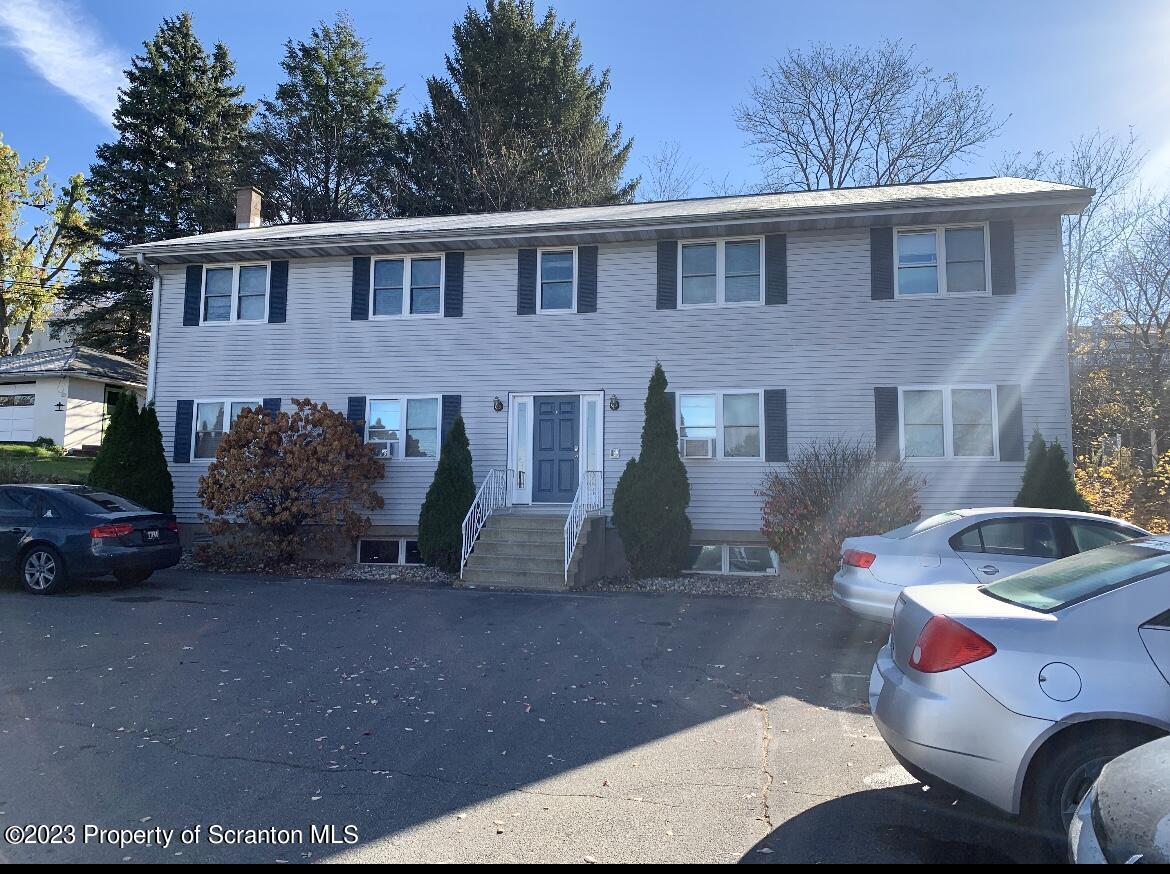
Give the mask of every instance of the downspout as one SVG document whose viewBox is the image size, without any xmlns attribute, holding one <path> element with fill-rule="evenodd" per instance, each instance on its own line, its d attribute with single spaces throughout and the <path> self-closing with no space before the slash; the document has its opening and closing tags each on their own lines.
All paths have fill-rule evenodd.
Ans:
<svg viewBox="0 0 1170 874">
<path fill-rule="evenodd" d="M 140 252 L 137 256 L 137 263 L 153 277 L 151 326 L 149 341 L 148 364 L 148 376 L 146 394 L 146 403 L 151 404 L 155 398 L 159 335 L 161 280 L 161 275 L 158 269 L 147 263 L 144 255 Z"/>
</svg>

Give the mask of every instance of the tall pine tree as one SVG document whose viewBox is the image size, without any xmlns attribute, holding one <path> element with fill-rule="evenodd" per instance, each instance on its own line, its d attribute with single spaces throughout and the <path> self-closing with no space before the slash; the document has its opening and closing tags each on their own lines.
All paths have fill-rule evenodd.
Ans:
<svg viewBox="0 0 1170 874">
<path fill-rule="evenodd" d="M 595 76 L 593 68 L 582 64 L 582 47 L 573 23 L 560 23 L 551 7 L 542 19 L 537 19 L 532 0 L 488 0 L 484 13 L 469 8 L 462 22 L 454 27 L 454 52 L 446 58 L 447 77 L 428 79 L 429 107 L 416 115 L 408 139 L 408 155 L 399 207 L 406 215 L 449 214 L 623 203 L 632 201 L 638 181 L 621 179 L 633 144 L 604 114 L 604 102 L 610 86 L 608 69 Z"/>
<path fill-rule="evenodd" d="M 256 183 L 265 193 L 265 218 L 283 222 L 338 221 L 384 217 L 393 214 L 394 170 L 402 144 L 402 134 L 396 117 L 399 90 L 387 90 L 383 65 L 372 62 L 348 15 L 340 13 L 332 26 L 323 22 L 313 29 L 308 42 L 288 40 L 282 65 L 287 79 L 277 87 L 274 99 L 262 99 L 254 130 Z"/>
<path fill-rule="evenodd" d="M 90 172 L 90 212 L 94 243 L 102 252 L 82 263 L 78 278 L 61 297 L 63 316 L 53 322 L 54 331 L 75 337 L 82 344 L 143 361 L 148 351 L 152 282 L 146 271 L 130 260 L 118 258 L 115 251 L 131 244 L 227 229 L 234 226 L 234 195 L 252 107 L 241 100 L 244 87 L 232 84 L 236 68 L 225 46 L 217 43 L 209 54 L 195 35 L 190 14 L 186 13 L 164 21 L 157 33 L 131 61 L 112 121 L 118 138 L 100 146 Z"/>
</svg>

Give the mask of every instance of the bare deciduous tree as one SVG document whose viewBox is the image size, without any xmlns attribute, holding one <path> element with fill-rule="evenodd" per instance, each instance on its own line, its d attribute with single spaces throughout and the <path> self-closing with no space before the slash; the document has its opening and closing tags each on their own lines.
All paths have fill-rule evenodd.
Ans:
<svg viewBox="0 0 1170 874">
<path fill-rule="evenodd" d="M 875 49 L 815 45 L 806 51 L 791 51 L 753 81 L 748 102 L 737 107 L 737 123 L 757 151 L 769 183 L 777 188 L 806 190 L 925 181 L 947 173 L 999 133 L 1004 121 L 996 116 L 981 87 L 961 88 L 953 74 L 939 76 L 914 61 L 914 47 L 888 40 Z"/>
<path fill-rule="evenodd" d="M 1148 431 L 1152 464 L 1170 444 L 1170 197 L 1156 202 L 1140 204 L 1133 209 L 1134 219 L 1125 223 L 1126 230 L 1101 275 L 1102 302 L 1110 308 L 1103 321 L 1129 344 L 1129 350 L 1144 377 L 1143 395 L 1137 415 L 1144 419 Z"/>
<path fill-rule="evenodd" d="M 998 174 L 1046 180 L 1095 189 L 1096 195 L 1082 214 L 1062 217 L 1062 235 L 1065 258 L 1065 285 L 1066 311 L 1070 332 L 1075 334 L 1078 326 L 1091 319 L 1094 302 L 1089 299 L 1102 278 L 1100 274 L 1109 254 L 1126 232 L 1127 221 L 1137 213 L 1123 208 L 1122 199 L 1132 187 L 1145 155 L 1139 149 L 1132 129 L 1126 137 L 1106 134 L 1099 130 L 1073 140 L 1067 155 L 1055 156 L 1049 152 L 1037 152 L 1026 158 L 1019 153 L 1006 156 L 995 169 Z"/>
<path fill-rule="evenodd" d="M 642 178 L 639 193 L 643 201 L 659 201 L 683 199 L 689 197 L 699 176 L 700 168 L 682 154 L 680 144 L 676 141 L 668 141 L 661 144 L 656 152 L 644 161 L 646 171 Z"/>
</svg>

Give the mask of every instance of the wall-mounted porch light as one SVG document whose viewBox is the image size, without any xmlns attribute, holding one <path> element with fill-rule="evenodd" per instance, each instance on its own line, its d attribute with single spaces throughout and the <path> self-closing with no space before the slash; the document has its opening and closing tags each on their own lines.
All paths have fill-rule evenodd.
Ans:
<svg viewBox="0 0 1170 874">
<path fill-rule="evenodd" d="M 503 402 L 499 396 L 493 397 L 492 406 L 493 410 L 498 413 L 504 409 L 504 405 Z"/>
<path fill-rule="evenodd" d="M 609 408 L 613 411 L 617 411 L 620 407 L 620 402 L 616 394 L 611 394 L 608 402 Z"/>
<path fill-rule="evenodd" d="M 57 412 L 61 412 L 65 411 L 65 404 L 59 400 L 55 405 L 54 408 Z"/>
</svg>

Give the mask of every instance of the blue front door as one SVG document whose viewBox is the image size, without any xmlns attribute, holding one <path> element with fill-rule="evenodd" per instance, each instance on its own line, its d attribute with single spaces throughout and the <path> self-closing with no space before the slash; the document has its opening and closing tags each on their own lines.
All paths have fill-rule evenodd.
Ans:
<svg viewBox="0 0 1170 874">
<path fill-rule="evenodd" d="M 572 503 L 578 486 L 579 396 L 539 396 L 534 399 L 533 458 L 533 486 L 532 499 L 534 503 Z"/>
</svg>

